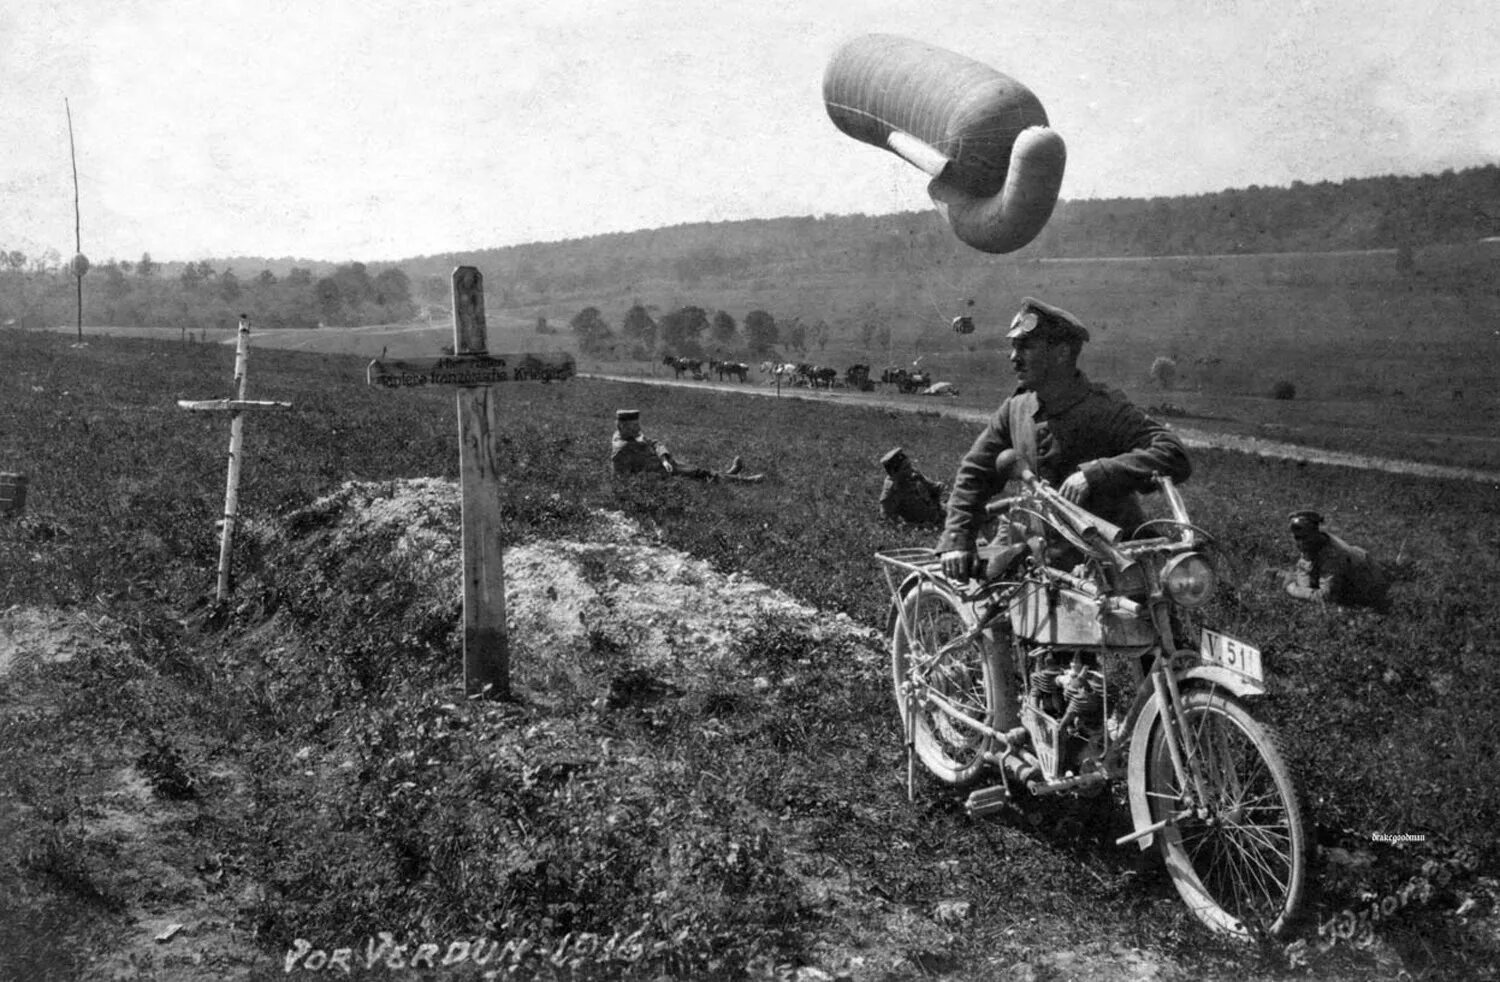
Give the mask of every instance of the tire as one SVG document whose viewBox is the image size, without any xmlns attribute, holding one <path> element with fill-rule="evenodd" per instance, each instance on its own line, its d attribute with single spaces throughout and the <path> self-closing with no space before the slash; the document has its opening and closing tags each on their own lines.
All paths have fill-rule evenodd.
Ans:
<svg viewBox="0 0 1500 982">
<path fill-rule="evenodd" d="M 1218 690 L 1198 688 L 1183 693 L 1183 715 L 1190 740 L 1196 741 L 1209 801 L 1207 821 L 1192 815 L 1165 827 L 1158 835 L 1167 870 L 1181 898 L 1198 918 L 1211 929 L 1243 938 L 1283 935 L 1299 915 L 1306 888 L 1311 842 L 1300 797 L 1274 730 L 1254 719 L 1239 700 Z M 1148 745 L 1147 792 L 1154 820 L 1161 820 L 1178 807 L 1178 783 L 1164 735 L 1164 720 L 1158 720 Z"/>
<path fill-rule="evenodd" d="M 904 734 L 910 732 L 914 751 L 928 771 L 942 782 L 955 787 L 967 787 L 977 781 L 987 766 L 984 754 L 992 748 L 992 739 L 953 720 L 950 715 L 933 705 L 922 707 L 908 700 L 903 690 L 908 682 L 925 684 L 963 709 L 966 715 L 992 726 L 997 717 L 993 665 L 978 639 L 949 647 L 952 642 L 972 630 L 977 622 L 973 611 L 947 587 L 928 582 L 916 582 L 902 597 L 907 629 L 903 632 L 899 619 L 892 617 L 892 677 Z"/>
</svg>

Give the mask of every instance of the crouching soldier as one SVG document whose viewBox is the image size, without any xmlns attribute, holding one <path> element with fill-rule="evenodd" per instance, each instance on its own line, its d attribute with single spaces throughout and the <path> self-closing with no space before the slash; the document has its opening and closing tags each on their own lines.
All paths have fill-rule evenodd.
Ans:
<svg viewBox="0 0 1500 982">
<path fill-rule="evenodd" d="M 1290 515 L 1290 530 L 1301 555 L 1294 569 L 1283 574 L 1286 592 L 1295 598 L 1323 600 L 1349 606 L 1367 606 L 1383 611 L 1388 605 L 1388 577 L 1378 562 L 1366 551 L 1322 530 L 1323 517 L 1315 511 L 1305 510 Z"/>
<path fill-rule="evenodd" d="M 902 448 L 896 447 L 880 459 L 886 473 L 880 498 L 881 515 L 887 520 L 939 527 L 944 522 L 946 489 L 945 485 L 927 478 L 916 467 Z"/>
</svg>

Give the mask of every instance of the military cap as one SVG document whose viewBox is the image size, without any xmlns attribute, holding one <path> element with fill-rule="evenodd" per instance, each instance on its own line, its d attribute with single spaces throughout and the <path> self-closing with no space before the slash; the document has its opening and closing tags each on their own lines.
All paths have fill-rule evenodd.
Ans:
<svg viewBox="0 0 1500 982">
<path fill-rule="evenodd" d="M 1293 532 L 1306 531 L 1317 531 L 1324 519 L 1318 512 L 1311 510 L 1301 510 L 1290 514 L 1289 519 L 1290 526 Z"/>
<path fill-rule="evenodd" d="M 615 415 L 617 421 L 631 421 L 638 420 L 640 416 L 640 411 L 633 409 L 618 409 Z"/>
<path fill-rule="evenodd" d="M 888 452 L 881 458 L 880 462 L 887 471 L 893 471 L 906 456 L 903 447 L 896 447 Z"/>
<path fill-rule="evenodd" d="M 1090 338 L 1089 332 L 1079 319 L 1067 311 L 1031 297 L 1025 297 L 1019 310 L 1013 320 L 1007 338 L 1035 337 L 1051 340 L 1087 342 Z"/>
</svg>

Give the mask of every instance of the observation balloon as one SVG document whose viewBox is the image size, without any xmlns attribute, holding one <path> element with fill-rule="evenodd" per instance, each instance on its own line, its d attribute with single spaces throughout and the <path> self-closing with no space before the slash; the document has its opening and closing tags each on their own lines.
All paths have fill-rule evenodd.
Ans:
<svg viewBox="0 0 1500 982">
<path fill-rule="evenodd" d="M 834 55 L 824 72 L 824 105 L 835 126 L 851 137 L 894 153 L 931 176 L 927 192 L 961 241 L 986 253 L 1017 251 L 1036 237 L 1051 216 L 1061 185 L 1067 153 L 1062 139 L 1051 127 L 1040 101 L 1025 85 L 982 63 L 942 48 L 894 35 L 872 34 L 849 40 Z"/>
</svg>

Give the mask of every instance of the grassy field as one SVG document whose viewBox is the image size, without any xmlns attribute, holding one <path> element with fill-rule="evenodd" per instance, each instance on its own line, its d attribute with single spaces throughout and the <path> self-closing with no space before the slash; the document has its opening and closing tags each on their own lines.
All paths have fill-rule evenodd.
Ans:
<svg viewBox="0 0 1500 982">
<path fill-rule="evenodd" d="M 596 624 L 582 647 L 539 650 L 515 638 L 517 705 L 462 705 L 452 595 L 439 595 L 381 539 L 338 553 L 319 544 L 327 515 L 309 507 L 345 482 L 457 477 L 452 394 L 369 389 L 360 358 L 259 349 L 251 358 L 251 398 L 290 400 L 296 409 L 250 420 L 242 508 L 248 521 L 233 605 L 210 605 L 227 427 L 174 407 L 227 390 L 234 354 L 228 346 L 97 338 L 81 349 L 59 335 L 0 332 L 0 468 L 31 475 L 27 514 L 0 526 L 0 594 L 8 605 L 78 612 L 116 645 L 67 663 L 22 665 L 0 680 L 1 765 L 0 977 L 74 978 L 120 938 L 130 911 L 161 889 L 123 832 L 101 833 L 109 776 L 133 765 L 178 809 L 169 831 L 186 843 L 175 875 L 204 884 L 267 959 L 261 977 L 282 977 L 280 958 L 298 938 L 455 937 L 493 931 L 555 953 L 566 937 L 633 935 L 629 951 L 578 955 L 583 977 L 776 975 L 775 966 L 842 964 L 850 978 L 951 977 L 1069 977 L 1058 951 L 1111 959 L 1132 948 L 1195 978 L 1383 977 L 1480 978 L 1496 964 L 1495 905 L 1499 651 L 1493 638 L 1500 565 L 1500 503 L 1490 487 L 1201 452 L 1186 490 L 1195 518 L 1219 537 L 1228 583 L 1207 619 L 1263 648 L 1275 686 L 1265 705 L 1303 776 L 1327 856 L 1315 911 L 1297 942 L 1244 951 L 1204 934 L 1157 870 L 1109 843 L 1123 820 L 1117 810 L 1041 805 L 1025 821 L 970 822 L 959 799 L 926 784 L 909 804 L 895 715 L 879 654 L 767 623 L 712 672 L 637 664 L 629 638 Z M 929 474 L 947 475 L 974 435 L 973 426 L 928 416 L 580 380 L 508 389 L 501 449 L 507 545 L 582 535 L 599 510 L 617 510 L 648 527 L 656 541 L 862 625 L 881 625 L 887 601 L 873 552 L 933 538 L 876 521 L 880 453 L 901 443 Z M 1311 505 L 1394 568 L 1394 608 L 1385 616 L 1302 605 L 1279 592 L 1270 572 L 1294 559 L 1284 516 Z M 608 480 L 604 464 L 614 408 L 631 404 L 684 460 L 714 464 L 737 452 L 770 477 L 760 488 Z M 1417 881 L 1423 888 L 1354 944 L 1337 939 L 1339 920 Z M 658 698 L 612 711 L 599 697 L 649 673 Z M 309 748 L 348 759 L 347 771 L 288 766 Z"/>
</svg>

